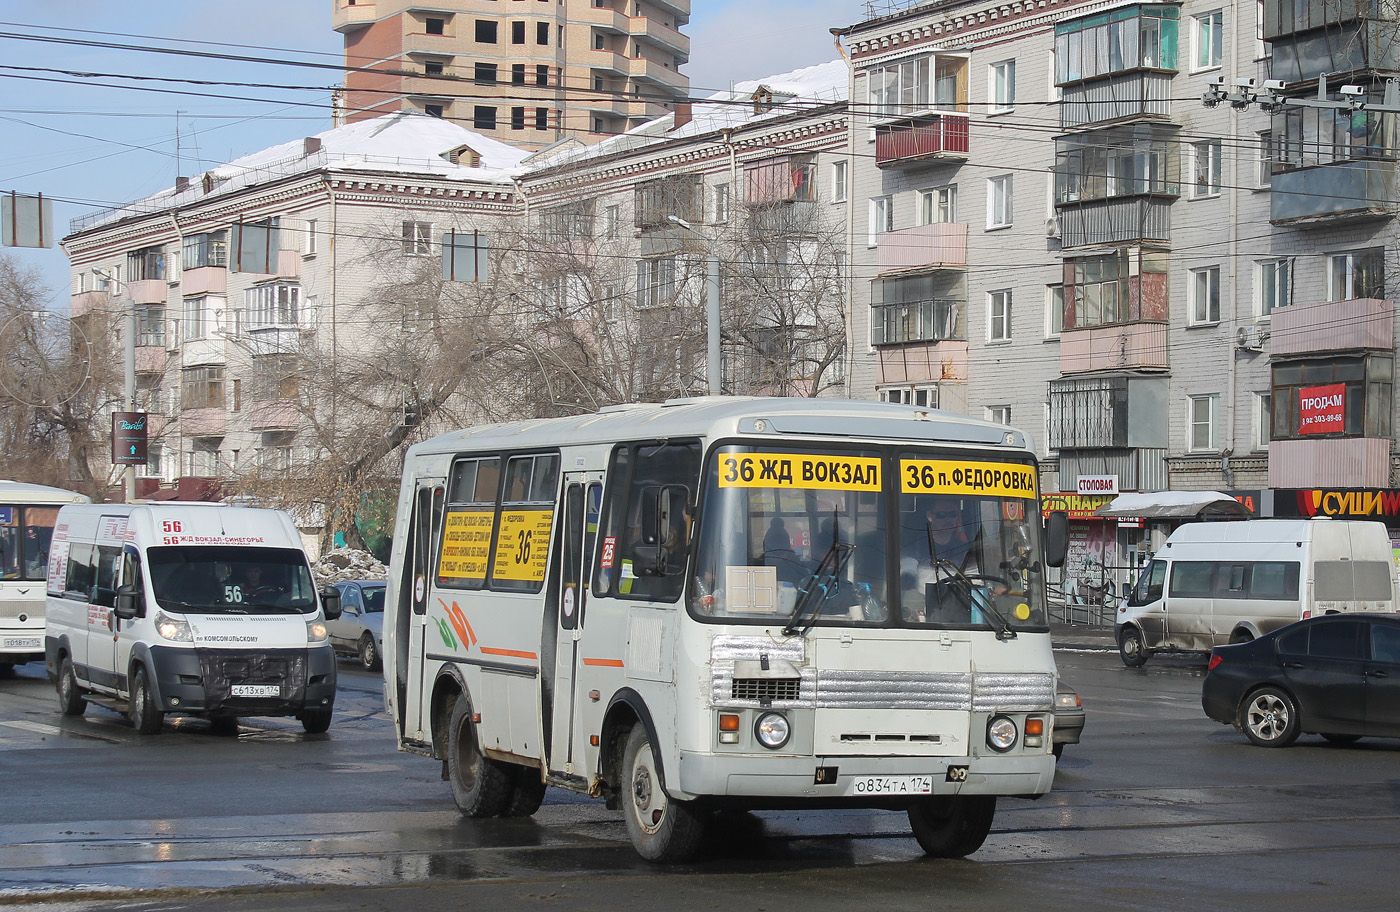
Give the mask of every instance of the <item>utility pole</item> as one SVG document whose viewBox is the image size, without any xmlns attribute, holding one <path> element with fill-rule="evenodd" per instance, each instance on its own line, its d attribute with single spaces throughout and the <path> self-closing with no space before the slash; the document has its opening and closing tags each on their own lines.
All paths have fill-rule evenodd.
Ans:
<svg viewBox="0 0 1400 912">
<path fill-rule="evenodd" d="M 714 238 L 673 213 L 667 216 L 667 220 L 697 235 L 705 241 L 708 249 L 707 264 L 707 367 L 706 367 L 708 395 L 720 395 L 722 383 L 720 308 L 720 266 Z"/>
<path fill-rule="evenodd" d="M 126 412 L 134 412 L 136 400 L 135 354 L 136 316 L 134 300 L 129 292 L 130 288 L 110 274 L 97 267 L 92 267 L 91 272 L 115 286 L 128 287 L 123 307 L 125 321 L 124 340 L 124 376 L 125 408 Z M 135 466 L 127 464 L 124 468 L 124 493 L 126 502 L 133 502 L 135 498 Z"/>
</svg>

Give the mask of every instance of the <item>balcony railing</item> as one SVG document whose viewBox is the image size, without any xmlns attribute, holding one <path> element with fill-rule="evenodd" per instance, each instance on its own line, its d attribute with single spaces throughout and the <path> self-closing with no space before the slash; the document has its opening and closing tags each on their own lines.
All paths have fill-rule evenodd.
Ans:
<svg viewBox="0 0 1400 912">
<path fill-rule="evenodd" d="M 1269 342 L 1271 357 L 1299 355 L 1321 352 L 1363 349 L 1388 350 L 1394 347 L 1394 309 L 1392 301 L 1364 298 L 1343 301 L 1296 304 L 1274 309 L 1270 315 L 1271 333 Z"/>
<path fill-rule="evenodd" d="M 883 345 L 917 342 L 937 342 L 949 340 L 966 340 L 965 302 L 951 299 L 934 299 L 923 301 L 872 305 L 871 326 L 872 344 Z"/>
<path fill-rule="evenodd" d="M 1352 219 L 1389 217 L 1397 214 L 1397 204 L 1390 190 L 1394 178 L 1395 162 L 1380 160 L 1355 160 L 1276 173 L 1271 177 L 1271 223 L 1306 227 L 1310 225 L 1325 226 Z"/>
<path fill-rule="evenodd" d="M 1133 118 L 1153 117 L 1170 118 L 1172 73 L 1138 71 L 1116 75 L 1107 79 L 1064 86 L 1060 109 L 1062 129 L 1073 129 L 1087 125 Z"/>
<path fill-rule="evenodd" d="M 1336 487 L 1389 488 L 1391 438 L 1352 437 L 1309 440 L 1274 440 L 1269 443 L 1268 480 L 1270 488 L 1316 488 Z"/>
<path fill-rule="evenodd" d="M 880 273 L 945 267 L 962 268 L 967 266 L 967 225 L 959 223 L 936 223 L 878 234 L 877 265 Z"/>
<path fill-rule="evenodd" d="M 333 12 L 332 28 L 337 31 L 344 31 L 373 22 L 376 18 L 376 8 L 374 3 L 369 0 L 336 0 Z"/>
<path fill-rule="evenodd" d="M 1066 375 L 1105 370 L 1163 369 L 1168 368 L 1167 345 L 1167 323 L 1125 323 L 1062 331 L 1060 339 L 1060 371 Z"/>
<path fill-rule="evenodd" d="M 1141 241 L 1169 242 L 1171 234 L 1170 198 L 1149 198 L 1139 197 L 1091 201 L 1057 207 L 1057 216 L 1050 230 L 1058 233 L 1064 248 Z"/>
<path fill-rule="evenodd" d="M 901 120 L 876 126 L 876 166 L 882 168 L 902 167 L 930 159 L 966 159 L 969 148 L 969 119 L 966 115 L 934 113 Z"/>
</svg>

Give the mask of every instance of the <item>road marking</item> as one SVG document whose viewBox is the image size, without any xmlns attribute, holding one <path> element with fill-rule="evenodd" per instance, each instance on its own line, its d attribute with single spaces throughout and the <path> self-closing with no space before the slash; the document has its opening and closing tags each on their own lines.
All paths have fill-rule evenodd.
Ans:
<svg viewBox="0 0 1400 912">
<path fill-rule="evenodd" d="M 0 726 L 28 731 L 46 735 L 51 734 L 58 735 L 63 734 L 63 729 L 54 726 L 41 723 L 19 720 L 21 721 L 0 721 Z"/>
</svg>

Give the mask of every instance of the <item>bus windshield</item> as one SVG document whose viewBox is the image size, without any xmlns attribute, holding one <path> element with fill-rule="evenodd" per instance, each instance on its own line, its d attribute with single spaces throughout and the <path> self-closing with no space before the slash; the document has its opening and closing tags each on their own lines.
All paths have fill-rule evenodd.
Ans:
<svg viewBox="0 0 1400 912">
<path fill-rule="evenodd" d="M 732 623 L 781 624 L 791 632 L 817 625 L 993 629 L 1000 636 L 1047 629 L 1034 464 L 984 456 L 923 450 L 756 447 L 734 445 L 718 448 L 708 463 L 689 606 L 695 617 Z"/>
<path fill-rule="evenodd" d="M 295 549 L 260 548 L 241 546 L 179 546 L 148 549 L 148 560 L 154 599 L 165 609 L 184 612 L 241 612 L 253 610 L 274 613 L 312 613 L 317 606 L 314 584 L 303 554 Z"/>
</svg>

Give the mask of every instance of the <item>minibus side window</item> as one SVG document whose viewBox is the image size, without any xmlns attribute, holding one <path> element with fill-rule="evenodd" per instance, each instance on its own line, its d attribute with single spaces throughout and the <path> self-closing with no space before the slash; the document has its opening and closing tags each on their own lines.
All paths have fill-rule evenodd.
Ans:
<svg viewBox="0 0 1400 912">
<path fill-rule="evenodd" d="M 1294 601 L 1298 599 L 1298 584 L 1300 567 L 1298 562 L 1264 561 L 1253 563 L 1249 584 L 1249 598 L 1259 600 L 1283 600 Z"/>
<path fill-rule="evenodd" d="M 97 550 L 97 563 L 95 584 L 91 599 L 92 604 L 112 607 L 115 603 L 115 592 L 117 584 L 117 575 L 121 552 L 117 546 L 99 546 Z"/>
<path fill-rule="evenodd" d="M 94 546 L 86 543 L 73 543 L 70 548 L 66 579 L 64 589 L 69 598 L 80 598 L 86 602 L 90 599 L 96 578 L 96 568 L 94 564 Z"/>
<path fill-rule="evenodd" d="M 1210 598 L 1213 591 L 1213 580 L 1216 563 L 1207 561 L 1176 561 L 1173 567 L 1171 578 L 1170 593 L 1173 597 L 1195 597 Z"/>
<path fill-rule="evenodd" d="M 1161 598 L 1163 586 L 1165 579 L 1167 566 L 1165 561 L 1154 560 L 1143 572 L 1135 589 L 1131 604 L 1139 606 L 1148 604 Z"/>
</svg>

